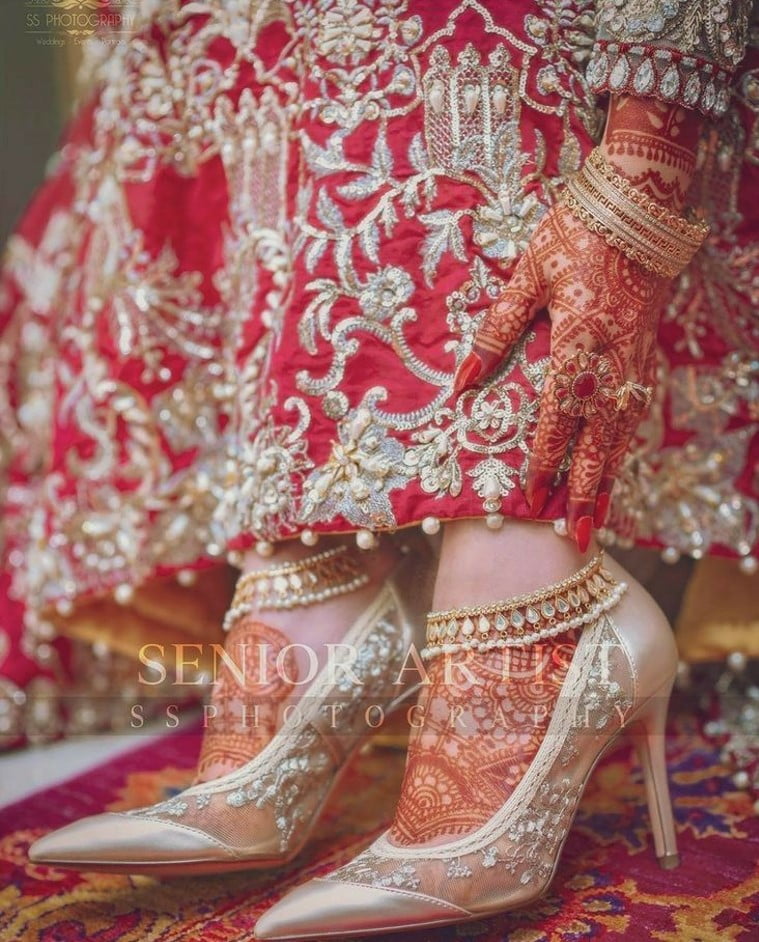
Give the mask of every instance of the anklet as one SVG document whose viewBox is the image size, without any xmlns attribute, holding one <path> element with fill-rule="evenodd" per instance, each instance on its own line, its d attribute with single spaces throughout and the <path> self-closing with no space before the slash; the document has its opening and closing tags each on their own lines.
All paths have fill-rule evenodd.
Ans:
<svg viewBox="0 0 759 942">
<path fill-rule="evenodd" d="M 231 606 L 225 616 L 223 626 L 228 631 L 237 619 L 256 610 L 277 609 L 289 609 L 318 602 L 353 591 L 367 584 L 369 577 L 349 552 L 347 545 L 342 545 L 300 560 L 247 573 L 240 577 Z"/>
<path fill-rule="evenodd" d="M 625 582 L 618 582 L 602 565 L 603 557 L 600 553 L 574 575 L 552 586 L 532 594 L 483 606 L 429 613 L 427 621 L 427 646 L 420 653 L 425 660 L 441 653 L 453 653 L 463 650 L 489 651 L 494 649 L 532 644 L 593 622 L 603 613 L 617 604 L 627 588 Z"/>
</svg>

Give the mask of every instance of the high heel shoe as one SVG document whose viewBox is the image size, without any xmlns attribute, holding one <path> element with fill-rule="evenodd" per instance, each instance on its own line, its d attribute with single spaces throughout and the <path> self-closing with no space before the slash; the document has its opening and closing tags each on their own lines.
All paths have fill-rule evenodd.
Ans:
<svg viewBox="0 0 759 942">
<path fill-rule="evenodd" d="M 83 870 L 173 875 L 283 866 L 303 848 L 342 773 L 368 733 L 364 711 L 377 703 L 387 716 L 415 692 L 416 686 L 400 687 L 398 678 L 414 636 L 418 613 L 407 602 L 413 595 L 404 583 L 413 578 L 411 561 L 405 558 L 343 638 L 341 651 L 353 651 L 356 657 L 346 668 L 327 665 L 321 669 L 272 740 L 254 758 L 235 771 L 205 783 L 196 784 L 171 799 L 147 808 L 100 814 L 77 821 L 39 839 L 28 851 L 33 862 Z"/>
<path fill-rule="evenodd" d="M 557 635 L 561 629 L 582 629 L 545 734 L 523 777 L 498 810 L 475 830 L 444 842 L 398 844 L 388 831 L 356 858 L 326 877 L 315 879 L 292 891 L 259 919 L 254 936 L 263 940 L 332 938 L 419 929 L 485 918 L 531 904 L 549 888 L 586 783 L 602 754 L 624 733 L 633 733 L 641 753 L 657 857 L 664 868 L 675 867 L 678 861 L 664 754 L 664 722 L 677 663 L 676 647 L 665 618 L 649 598 L 621 596 L 626 586 L 615 579 L 616 564 L 601 571 L 585 580 L 587 605 L 575 606 L 580 590 L 553 586 L 530 601 L 440 614 L 433 623 L 432 654 L 476 653 L 517 644 L 513 626 L 520 626 L 522 644 Z M 560 621 L 556 612 L 574 608 L 575 614 Z"/>
</svg>

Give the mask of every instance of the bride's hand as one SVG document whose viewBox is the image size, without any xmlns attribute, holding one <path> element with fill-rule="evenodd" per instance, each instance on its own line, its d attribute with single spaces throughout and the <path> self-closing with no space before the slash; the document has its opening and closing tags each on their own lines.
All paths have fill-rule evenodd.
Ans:
<svg viewBox="0 0 759 942">
<path fill-rule="evenodd" d="M 476 335 L 474 349 L 461 363 L 454 379 L 457 394 L 485 379 L 512 349 L 539 309 L 547 308 L 551 319 L 551 360 L 539 403 L 539 418 L 527 471 L 526 497 L 534 515 L 540 514 L 570 444 L 574 442 L 569 469 L 567 517 L 568 531 L 583 552 L 587 549 L 594 526 L 602 526 L 608 509 L 612 486 L 635 430 L 650 401 L 655 381 L 655 344 L 663 294 L 669 282 L 632 261 L 584 225 L 564 205 L 552 206 L 537 228 L 505 291 L 488 311 Z"/>
<path fill-rule="evenodd" d="M 461 362 L 454 381 L 458 393 L 487 378 L 511 350 L 538 310 L 547 308 L 551 321 L 551 362 L 540 400 L 538 424 L 527 472 L 526 498 L 535 516 L 542 511 L 568 448 L 572 445 L 566 515 L 569 532 L 583 552 L 588 546 L 593 528 L 604 525 L 612 487 L 635 430 L 650 401 L 656 376 L 655 345 L 663 298 L 670 281 L 635 262 L 588 227 L 561 203 L 554 205 L 539 224 L 504 293 L 487 312 L 475 338 L 474 350 Z M 695 166 L 701 119 L 696 112 L 650 98 L 622 95 L 611 99 L 601 152 L 614 171 L 647 200 L 678 216 L 683 210 Z M 677 269 L 683 262 L 664 256 L 656 267 Z M 653 223 L 654 241 L 662 234 L 657 220 Z M 609 204 L 602 206 L 607 231 Z"/>
</svg>

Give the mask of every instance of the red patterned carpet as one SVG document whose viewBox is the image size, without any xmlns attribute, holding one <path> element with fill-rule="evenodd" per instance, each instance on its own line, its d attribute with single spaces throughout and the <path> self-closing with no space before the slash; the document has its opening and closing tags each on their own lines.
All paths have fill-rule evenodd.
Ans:
<svg viewBox="0 0 759 942">
<path fill-rule="evenodd" d="M 694 722 L 681 717 L 672 721 L 669 757 L 683 863 L 676 871 L 662 871 L 653 858 L 639 774 L 625 743 L 599 767 L 587 791 L 550 895 L 535 907 L 490 921 L 428 932 L 383 937 L 383 942 L 449 942 L 470 938 L 482 942 L 573 942 L 601 938 L 615 942 L 713 942 L 759 940 L 759 823 L 747 795 L 735 788 L 715 746 L 705 741 Z M 250 940 L 257 916 L 293 884 L 339 865 L 380 831 L 387 822 L 400 781 L 402 755 L 380 748 L 358 758 L 313 841 L 298 861 L 282 871 L 156 881 L 150 878 L 71 873 L 28 863 L 25 853 L 30 842 L 50 829 L 87 814 L 136 806 L 162 799 L 186 784 L 197 746 L 197 737 L 176 736 L 142 747 L 98 769 L 0 811 L 0 939 L 4 942 L 223 942 Z"/>
</svg>

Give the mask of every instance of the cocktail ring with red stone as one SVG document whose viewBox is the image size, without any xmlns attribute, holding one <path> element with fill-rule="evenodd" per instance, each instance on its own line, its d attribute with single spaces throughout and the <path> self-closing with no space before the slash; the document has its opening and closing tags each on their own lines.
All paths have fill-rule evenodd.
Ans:
<svg viewBox="0 0 759 942">
<path fill-rule="evenodd" d="M 616 400 L 618 392 L 609 360 L 602 355 L 581 351 L 564 362 L 553 378 L 555 395 L 560 411 L 571 416 L 588 418 L 596 414 L 603 405 L 611 400 Z"/>
</svg>

